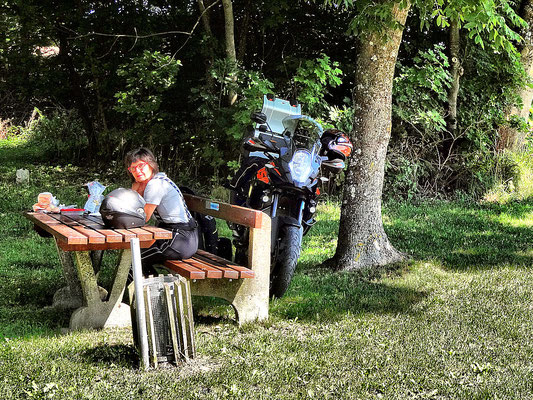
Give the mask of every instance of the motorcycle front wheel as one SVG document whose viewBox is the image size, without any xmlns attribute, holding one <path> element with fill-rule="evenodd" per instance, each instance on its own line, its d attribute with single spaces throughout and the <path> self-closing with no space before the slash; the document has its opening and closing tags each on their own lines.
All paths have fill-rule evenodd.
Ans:
<svg viewBox="0 0 533 400">
<path fill-rule="evenodd" d="M 279 249 L 271 275 L 270 288 L 270 295 L 280 299 L 285 293 L 288 288 L 294 274 L 300 254 L 301 248 L 302 230 L 296 226 L 284 225 L 280 229 Z"/>
</svg>

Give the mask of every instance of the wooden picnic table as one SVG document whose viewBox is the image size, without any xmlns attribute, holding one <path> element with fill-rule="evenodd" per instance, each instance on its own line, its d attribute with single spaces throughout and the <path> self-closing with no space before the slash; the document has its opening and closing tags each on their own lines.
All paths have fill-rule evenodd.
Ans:
<svg viewBox="0 0 533 400">
<path fill-rule="evenodd" d="M 70 329 L 79 329 L 104 328 L 114 326 L 129 326 L 131 322 L 129 306 L 121 302 L 132 258 L 130 247 L 130 240 L 135 237 L 139 238 L 141 248 L 146 248 L 152 245 L 156 239 L 169 239 L 172 235 L 171 231 L 151 226 L 129 229 L 110 229 L 105 227 L 100 217 L 70 214 L 52 214 L 28 212 L 24 214 L 41 233 L 46 232 L 54 238 L 67 285 L 54 293 L 53 307 L 71 309 L 75 309 L 70 320 Z M 114 271 L 110 292 L 98 286 L 97 279 L 104 250 L 120 250 L 120 255 Z"/>
</svg>

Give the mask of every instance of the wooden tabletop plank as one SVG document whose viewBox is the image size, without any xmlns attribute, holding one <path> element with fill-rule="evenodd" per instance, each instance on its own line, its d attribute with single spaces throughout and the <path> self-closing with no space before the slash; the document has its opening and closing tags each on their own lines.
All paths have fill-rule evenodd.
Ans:
<svg viewBox="0 0 533 400">
<path fill-rule="evenodd" d="M 197 253 L 192 257 L 197 259 L 207 260 L 211 262 L 216 262 L 221 264 L 227 267 L 235 270 L 239 272 L 239 278 L 253 278 L 255 275 L 254 271 L 250 269 L 236 264 L 221 257 L 215 255 L 204 250 L 198 249 Z"/>
<path fill-rule="evenodd" d="M 80 224 L 67 216 L 59 214 L 50 214 L 51 217 L 81 233 L 87 237 L 90 244 L 97 243 L 106 243 L 106 237 L 92 229 Z"/>
<path fill-rule="evenodd" d="M 205 272 L 197 268 L 183 262 L 179 260 L 167 260 L 164 265 L 169 269 L 175 272 L 188 279 L 205 279 Z"/>
<path fill-rule="evenodd" d="M 29 212 L 24 215 L 32 221 L 32 222 L 51 234 L 58 239 L 70 245 L 79 244 L 84 244 L 88 243 L 88 237 L 44 213 L 35 213 Z"/>
<path fill-rule="evenodd" d="M 106 228 L 101 217 L 95 216 L 85 216 L 78 220 L 78 221 L 96 229 L 99 231 L 106 229 L 111 232 L 117 233 L 119 231 L 124 237 L 124 241 L 130 241 L 131 237 L 136 237 L 132 235 L 132 231 L 140 240 L 163 239 L 172 239 L 172 232 L 163 228 L 148 225 L 138 228 L 134 228 L 126 230 L 115 230 L 111 230 Z M 138 231 L 136 229 L 141 229 L 149 233 Z"/>
<path fill-rule="evenodd" d="M 104 229 L 106 228 L 102 221 L 98 222 L 88 218 L 88 216 L 82 215 L 68 215 L 68 219 L 69 218 L 83 225 L 96 229 Z"/>
<path fill-rule="evenodd" d="M 171 239 L 172 237 L 172 232 L 168 230 L 158 227 L 146 225 L 141 228 L 152 233 L 154 239 Z"/>
<path fill-rule="evenodd" d="M 191 258 L 192 259 L 188 259 L 182 260 L 182 262 L 193 266 L 203 271 L 205 271 L 206 275 L 206 278 L 222 278 L 223 276 L 223 271 L 214 267 L 213 266 L 199 260 Z"/>
<path fill-rule="evenodd" d="M 132 238 L 136 237 L 136 234 L 127 230 L 123 229 L 115 229 L 114 231 L 122 235 L 123 237 L 123 241 L 126 242 L 130 242 Z"/>
<path fill-rule="evenodd" d="M 87 220 L 92 222 L 100 224 L 105 226 L 101 217 L 102 216 L 88 215 L 84 215 L 83 217 Z"/>
<path fill-rule="evenodd" d="M 117 232 L 111 229 L 107 229 L 103 223 L 99 223 L 92 220 L 88 219 L 83 216 L 79 215 L 68 215 L 67 217 L 79 223 L 80 224 L 93 229 L 97 232 L 105 236 L 105 241 L 108 243 L 116 243 L 124 241 L 124 236 Z"/>
<path fill-rule="evenodd" d="M 141 228 L 131 228 L 127 230 L 133 233 L 138 237 L 140 241 L 151 240 L 155 237 L 154 236 L 153 233 L 145 230 Z"/>
<path fill-rule="evenodd" d="M 102 218 L 99 216 L 88 215 L 83 217 L 84 219 L 79 221 L 88 224 L 92 227 L 96 227 L 97 225 L 99 230 L 107 230 L 113 232 L 121 237 L 121 241 L 128 243 L 132 240 L 131 239 L 137 236 L 135 233 L 125 229 L 111 229 L 107 228 L 103 222 Z"/>
<path fill-rule="evenodd" d="M 104 250 L 111 250 L 126 249 L 130 249 L 130 243 L 124 242 L 113 243 L 105 242 L 107 243 L 83 244 L 68 244 L 62 241 L 58 240 L 57 242 L 59 247 L 65 251 L 81 251 Z M 155 240 L 140 242 L 140 248 L 147 248 L 151 246 L 155 241 Z"/>
</svg>

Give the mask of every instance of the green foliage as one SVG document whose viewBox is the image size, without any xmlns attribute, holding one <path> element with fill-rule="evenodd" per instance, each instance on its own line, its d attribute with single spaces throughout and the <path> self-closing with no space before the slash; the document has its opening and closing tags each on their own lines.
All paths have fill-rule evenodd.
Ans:
<svg viewBox="0 0 533 400">
<path fill-rule="evenodd" d="M 488 201 L 503 203 L 533 198 L 533 158 L 530 152 L 525 151 L 521 153 L 506 151 L 496 157 L 491 176 L 493 176 L 495 181 L 493 188 L 484 195 L 484 199 Z"/>
<path fill-rule="evenodd" d="M 246 131 L 247 127 L 251 126 L 250 114 L 254 111 L 261 108 L 263 95 L 273 92 L 273 84 L 257 71 L 247 70 L 224 59 L 214 61 L 210 74 L 213 82 L 191 90 L 190 102 L 199 105 L 193 115 L 196 121 L 191 138 L 195 141 L 191 145 L 196 163 L 208 165 L 214 176 L 218 178 L 220 171 L 225 179 L 228 170 L 235 170 L 238 166 L 235 160 L 238 156 L 240 140 Z M 229 107 L 225 101 L 225 96 L 231 91 L 237 94 L 237 102 Z"/>
<path fill-rule="evenodd" d="M 329 112 L 326 124 L 330 124 L 337 129 L 341 130 L 348 133 L 352 132 L 353 126 L 353 108 L 351 105 L 351 101 L 349 98 L 345 98 L 345 103 L 350 105 L 344 105 L 341 107 L 332 106 L 329 110 Z"/>
<path fill-rule="evenodd" d="M 238 98 L 237 103 L 233 105 L 232 114 L 232 126 L 228 127 L 228 131 L 234 139 L 240 139 L 247 126 L 250 126 L 250 114 L 256 110 L 261 109 L 264 95 L 274 92 L 274 84 L 264 77 L 260 72 L 241 69 L 239 72 L 237 81 L 239 84 Z"/>
<path fill-rule="evenodd" d="M 412 65 L 397 65 L 397 75 L 394 80 L 393 93 L 393 112 L 401 121 L 414 125 L 418 125 L 425 134 L 433 135 L 446 129 L 445 115 L 447 103 L 447 92 L 450 87 L 452 78 L 448 69 L 449 65 L 448 59 L 445 53 L 444 45 L 437 44 L 431 49 L 425 50 L 419 50 L 418 54 L 412 59 Z"/>
<path fill-rule="evenodd" d="M 494 49 L 504 49 L 508 54 L 516 53 L 515 44 L 521 40 L 520 35 L 513 31 L 510 26 L 515 27 L 519 29 L 527 26 L 526 22 L 519 16 L 513 8 L 514 2 L 507 0 L 483 0 L 479 1 L 465 0 L 451 0 L 446 2 L 443 0 L 436 0 L 437 7 L 430 16 L 435 19 L 438 26 L 445 27 L 449 27 L 449 20 L 455 20 L 468 31 L 469 38 L 473 39 L 474 43 L 484 48 L 486 42 Z"/>
<path fill-rule="evenodd" d="M 117 75 L 125 80 L 125 86 L 124 90 L 116 92 L 115 96 L 117 103 L 115 110 L 125 115 L 135 121 L 136 125 L 141 126 L 149 126 L 154 123 L 162 122 L 165 114 L 161 112 L 161 106 L 164 94 L 176 83 L 178 71 L 181 65 L 181 62 L 168 55 L 164 55 L 157 51 L 152 52 L 145 50 L 142 55 L 133 59 L 129 62 L 120 66 L 117 71 Z"/>
<path fill-rule="evenodd" d="M 293 79 L 299 88 L 298 95 L 298 100 L 302 103 L 306 105 L 306 112 L 312 115 L 317 116 L 322 115 L 327 107 L 327 103 L 324 99 L 328 93 L 328 87 L 334 88 L 342 84 L 342 77 L 343 73 L 339 67 L 339 63 L 335 61 L 331 61 L 330 57 L 323 53 L 320 57 L 313 60 L 306 60 L 299 66 Z"/>
<path fill-rule="evenodd" d="M 63 162 L 74 162 L 81 159 L 86 151 L 88 144 L 84 127 L 76 111 L 72 110 L 60 109 L 53 111 L 49 117 L 39 112 L 39 118 L 32 123 L 27 130 L 30 146 L 38 146 L 44 154 L 47 154 L 50 159 Z"/>
</svg>

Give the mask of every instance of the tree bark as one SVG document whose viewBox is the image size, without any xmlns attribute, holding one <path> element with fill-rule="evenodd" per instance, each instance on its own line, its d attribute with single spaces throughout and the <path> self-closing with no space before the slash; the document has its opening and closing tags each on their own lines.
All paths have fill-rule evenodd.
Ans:
<svg viewBox="0 0 533 400">
<path fill-rule="evenodd" d="M 211 31 L 209 14 L 207 13 L 206 12 L 206 8 L 203 0 L 197 0 L 197 1 L 201 15 L 202 22 L 207 35 L 211 37 L 212 35 L 212 31 Z"/>
<path fill-rule="evenodd" d="M 244 10 L 244 15 L 242 24 L 240 30 L 240 35 L 237 56 L 238 61 L 242 62 L 246 54 L 247 44 L 248 40 L 248 35 L 251 18 L 251 0 L 246 0 Z"/>
<path fill-rule="evenodd" d="M 215 52 L 214 47 L 214 42 L 215 40 L 211 28 L 211 24 L 209 14 L 209 9 L 207 12 L 205 5 L 204 0 L 197 0 L 198 5 L 201 16 L 202 21 L 207 37 L 208 55 L 205 60 L 205 77 L 208 91 L 212 91 L 215 85 L 215 81 L 210 72 L 214 62 Z"/>
<path fill-rule="evenodd" d="M 61 62 L 67 71 L 68 71 L 71 94 L 75 105 L 83 124 L 88 141 L 88 146 L 87 157 L 90 161 L 94 161 L 95 156 L 98 152 L 99 147 L 98 135 L 94 127 L 93 121 L 86 99 L 83 89 L 82 78 L 76 69 L 70 54 L 70 47 L 67 35 L 61 30 L 57 30 L 60 32 L 59 39 L 59 55 Z"/>
<path fill-rule="evenodd" d="M 410 5 L 401 10 L 397 1 L 392 10 L 395 20 L 402 25 L 402 29 L 388 28 L 384 27 L 381 31 L 368 32 L 360 40 L 355 75 L 355 85 L 353 97 L 354 111 L 354 127 L 351 135 L 354 142 L 354 153 L 349 161 L 344 188 L 337 249 L 333 258 L 326 263 L 335 270 L 351 270 L 384 265 L 402 260 L 404 256 L 391 245 L 383 227 L 381 211 L 381 202 L 386 152 L 391 133 L 392 88 L 395 64 L 406 18 Z"/>
<path fill-rule="evenodd" d="M 457 101 L 460 85 L 460 78 L 462 74 L 462 68 L 459 56 L 460 50 L 460 33 L 459 22 L 453 19 L 450 23 L 449 42 L 449 46 L 451 66 L 452 83 L 448 95 L 448 108 L 447 127 L 454 138 L 457 127 Z"/>
<path fill-rule="evenodd" d="M 527 75 L 530 83 L 533 81 L 533 0 L 526 0 L 522 6 L 521 17 L 528 23 L 528 27 L 524 29 L 521 33 L 524 39 L 523 46 L 521 50 L 521 63 Z M 497 150 L 502 151 L 506 149 L 513 150 L 519 150 L 523 148 L 525 144 L 527 133 L 519 130 L 507 124 L 505 124 L 499 127 L 499 139 L 497 145 Z M 527 85 L 521 89 L 519 93 L 522 103 L 522 108 L 514 106 L 507 110 L 506 115 L 508 121 L 513 116 L 517 116 L 528 120 L 533 98 L 533 89 Z"/>
<path fill-rule="evenodd" d="M 222 0 L 224 12 L 225 22 L 225 35 L 226 53 L 226 57 L 230 63 L 232 67 L 232 71 L 230 71 L 231 77 L 232 82 L 236 82 L 236 77 L 233 70 L 236 65 L 237 61 L 236 56 L 235 39 L 234 30 L 234 20 L 232 4 L 232 0 Z M 230 89 L 227 96 L 229 105 L 233 105 L 237 98 L 237 96 L 234 90 Z"/>
</svg>

